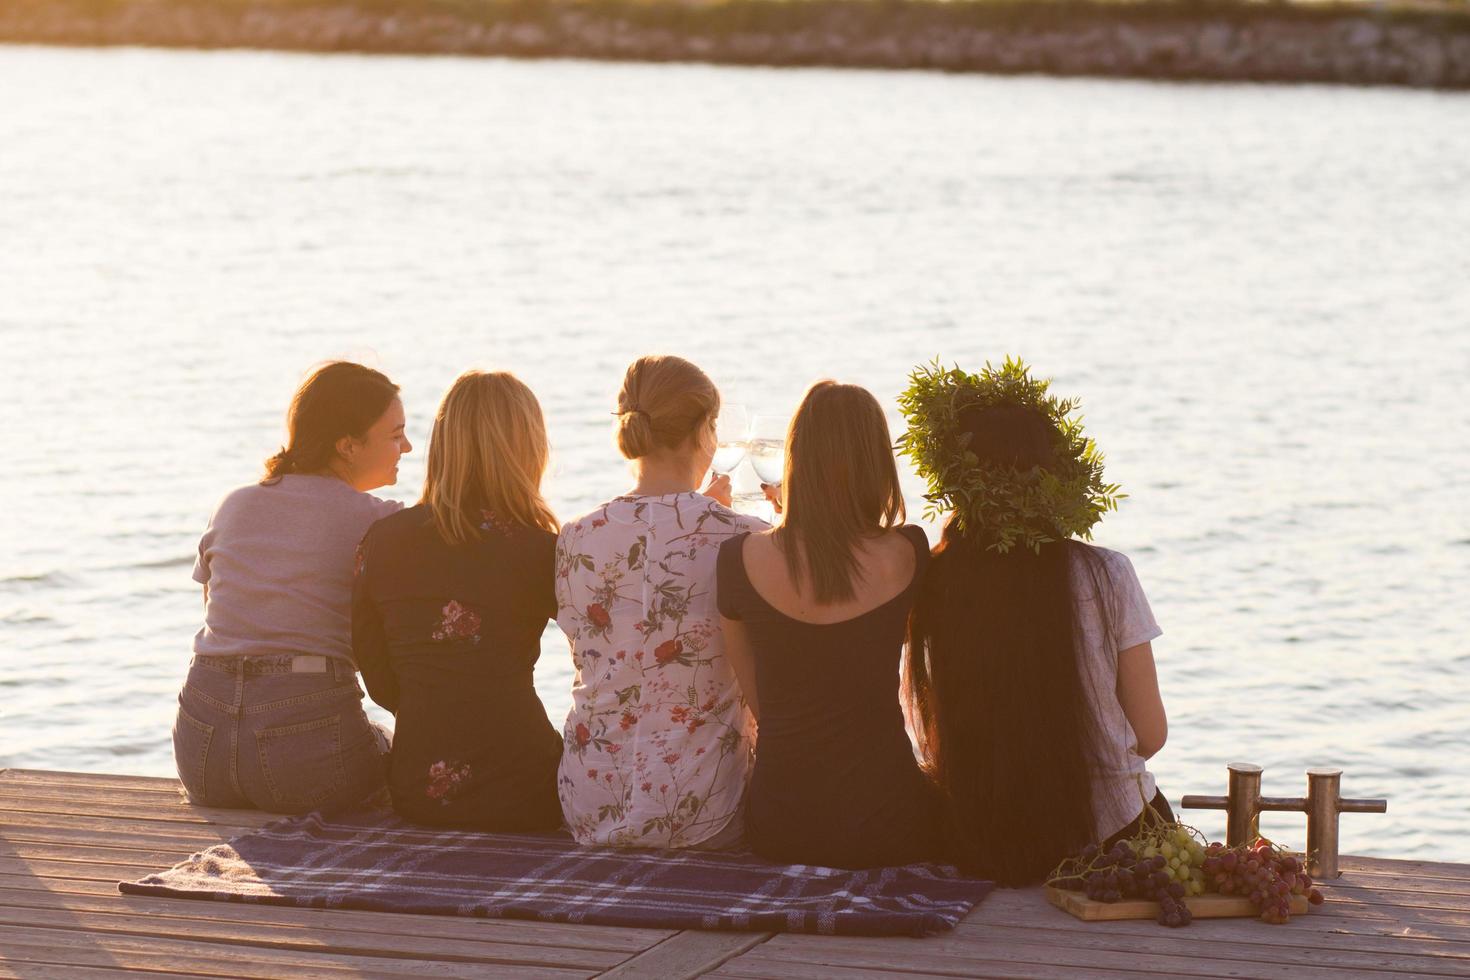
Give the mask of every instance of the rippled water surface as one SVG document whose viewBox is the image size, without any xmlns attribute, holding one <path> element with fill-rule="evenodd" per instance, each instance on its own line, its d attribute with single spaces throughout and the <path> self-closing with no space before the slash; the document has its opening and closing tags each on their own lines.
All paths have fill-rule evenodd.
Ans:
<svg viewBox="0 0 1470 980">
<path fill-rule="evenodd" d="M 890 404 L 911 365 L 937 355 L 969 366 L 1018 352 L 1084 402 L 1090 428 L 1130 497 L 1097 538 L 1132 555 L 1166 635 L 1155 644 L 1172 736 L 1154 766 L 1168 795 L 1223 792 L 1227 760 L 1262 763 L 1268 795 L 1302 793 L 1306 766 L 1341 765 L 1346 795 L 1390 797 L 1389 814 L 1344 817 L 1344 851 L 1470 861 L 1470 451 L 1470 259 L 1470 101 L 1463 95 L 1338 88 L 1197 85 L 551 62 L 0 48 L 0 404 L 6 454 L 0 563 L 0 765 L 171 775 L 169 724 L 201 607 L 189 560 L 213 503 L 280 443 L 284 407 L 304 368 L 328 356 L 364 357 L 402 382 L 415 449 L 392 495 L 410 500 L 421 477 L 426 428 L 441 390 L 467 365 L 518 371 L 542 397 L 557 452 L 549 496 L 566 517 L 629 485 L 611 444 L 609 411 L 623 365 L 643 351 L 677 351 L 705 365 L 733 402 L 783 412 L 821 375 L 865 384 Z M 565 714 L 570 667 L 563 640 L 547 632 L 538 683 L 554 719 Z M 1303 820 L 1273 816 L 1266 829 L 1300 844 Z M 1199 826 L 1219 835 L 1223 819 L 1200 812 Z"/>
</svg>

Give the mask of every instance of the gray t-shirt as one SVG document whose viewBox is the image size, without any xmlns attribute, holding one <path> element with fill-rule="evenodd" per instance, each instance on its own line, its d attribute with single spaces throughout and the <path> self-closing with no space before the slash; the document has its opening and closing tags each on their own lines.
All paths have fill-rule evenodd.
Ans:
<svg viewBox="0 0 1470 980">
<path fill-rule="evenodd" d="M 338 478 L 288 474 L 272 485 L 251 484 L 232 491 L 220 502 L 199 544 L 192 578 L 208 587 L 204 624 L 192 644 L 195 655 L 220 656 L 292 654 L 318 654 L 350 660 L 350 606 L 355 551 L 366 531 L 377 520 L 401 509 L 402 504 L 357 491 Z"/>
<path fill-rule="evenodd" d="M 1099 748 L 1099 768 L 1094 777 L 1095 839 L 1104 840 L 1136 819 L 1156 792 L 1155 780 L 1137 749 L 1137 738 L 1117 698 L 1118 653 L 1162 636 L 1130 560 L 1121 553 L 1094 546 L 1093 551 L 1102 557 L 1108 576 L 1100 583 L 1108 595 L 1100 596 L 1093 587 L 1081 558 L 1074 559 L 1074 576 L 1088 682 L 1103 744 Z"/>
</svg>

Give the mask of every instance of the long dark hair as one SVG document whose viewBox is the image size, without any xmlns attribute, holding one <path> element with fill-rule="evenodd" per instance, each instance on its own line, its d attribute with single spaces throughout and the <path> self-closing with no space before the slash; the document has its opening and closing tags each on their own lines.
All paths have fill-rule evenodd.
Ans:
<svg viewBox="0 0 1470 980">
<path fill-rule="evenodd" d="M 946 835 L 952 859 L 969 871 L 1011 886 L 1031 885 L 1094 838 L 1092 781 L 1097 730 L 1088 673 L 1083 663 L 1073 575 L 1090 575 L 1098 586 L 1107 572 L 1098 552 L 1077 541 L 1064 541 L 997 554 L 966 538 L 951 515 L 911 615 L 904 669 L 905 705 L 928 770 L 942 792 Z M 1044 415 L 1015 405 L 977 409 L 961 419 L 961 428 L 981 466 L 1047 467 L 1056 435 Z"/>
<path fill-rule="evenodd" d="M 272 484 L 286 474 L 320 473 L 328 469 L 338 454 L 336 444 L 343 437 L 363 438 L 375 422 L 382 417 L 398 394 L 400 388 L 380 372 L 353 362 L 335 361 L 326 363 L 312 372 L 296 391 L 287 414 L 288 443 L 266 461 L 262 484 Z"/>
<path fill-rule="evenodd" d="M 772 537 L 784 555 L 790 577 L 799 589 L 803 571 L 809 576 L 814 602 L 823 605 L 852 599 L 860 572 L 855 549 L 860 540 L 903 522 L 905 510 L 886 418 L 876 398 L 862 387 L 823 380 L 810 387 L 788 427 L 783 482 L 784 514 Z"/>
</svg>

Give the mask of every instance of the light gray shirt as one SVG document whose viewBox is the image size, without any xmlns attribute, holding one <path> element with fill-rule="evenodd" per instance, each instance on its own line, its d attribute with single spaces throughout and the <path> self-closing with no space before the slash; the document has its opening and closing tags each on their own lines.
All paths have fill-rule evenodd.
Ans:
<svg viewBox="0 0 1470 980">
<path fill-rule="evenodd" d="M 1074 571 L 1085 674 L 1102 742 L 1099 748 L 1094 783 L 1094 808 L 1096 840 L 1104 840 L 1133 821 L 1156 793 L 1155 779 L 1137 750 L 1137 739 L 1117 697 L 1118 653 L 1162 635 L 1130 560 L 1119 552 L 1093 546 L 1103 559 L 1108 576 L 1100 583 L 1107 595 L 1099 595 L 1079 558 L 1074 559 Z"/>
<path fill-rule="evenodd" d="M 402 504 L 359 492 L 337 478 L 292 474 L 271 485 L 250 484 L 230 492 L 222 499 L 201 539 L 193 572 L 194 580 L 208 587 L 204 625 L 195 636 L 193 648 L 195 655 L 218 656 L 293 654 L 318 654 L 350 660 L 350 601 L 356 548 L 372 523 L 402 508 Z"/>
</svg>

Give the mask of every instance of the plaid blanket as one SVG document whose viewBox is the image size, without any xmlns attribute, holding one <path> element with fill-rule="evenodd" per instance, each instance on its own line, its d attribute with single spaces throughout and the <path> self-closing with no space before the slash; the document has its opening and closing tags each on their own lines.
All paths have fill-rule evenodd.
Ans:
<svg viewBox="0 0 1470 980">
<path fill-rule="evenodd" d="M 562 835 L 495 834 L 414 827 L 391 813 L 377 811 L 324 818 L 318 814 L 283 819 L 200 853 L 166 871 L 118 885 L 123 893 L 239 901 L 316 908 L 337 908 L 531 919 L 556 922 L 643 927 L 774 931 L 861 935 L 923 935 L 951 928 L 994 887 L 990 882 L 960 878 L 948 867 L 925 865 L 857 871 L 771 864 L 744 852 L 654 851 L 581 846 Z"/>
</svg>

